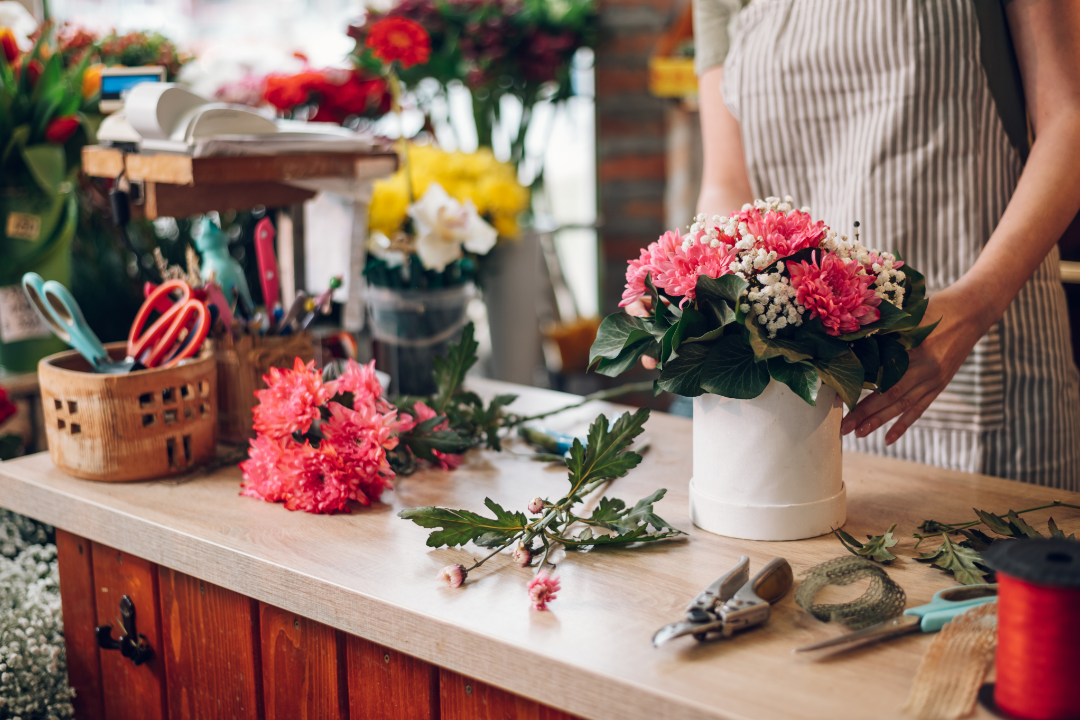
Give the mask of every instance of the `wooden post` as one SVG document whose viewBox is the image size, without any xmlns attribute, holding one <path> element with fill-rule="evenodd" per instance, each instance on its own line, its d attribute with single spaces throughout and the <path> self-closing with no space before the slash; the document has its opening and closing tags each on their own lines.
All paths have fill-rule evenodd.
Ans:
<svg viewBox="0 0 1080 720">
<path fill-rule="evenodd" d="M 77 691 L 73 703 L 75 714 L 81 720 L 104 720 L 105 714 L 103 702 L 101 665 L 95 635 L 96 618 L 92 546 L 90 541 L 57 528 L 56 539 L 68 676 L 69 684 Z"/>
<path fill-rule="evenodd" d="M 325 625 L 266 604 L 259 602 L 261 637 L 262 669 L 266 720 L 318 719 L 323 720 L 348 720 L 348 700 L 345 679 L 344 641 L 340 633 Z"/>
<path fill-rule="evenodd" d="M 440 673 L 440 698 L 441 720 L 578 720 L 574 716 L 458 674 L 441 668 Z"/>
<path fill-rule="evenodd" d="M 439 720 L 439 669 L 431 664 L 352 635 L 346 635 L 347 672 L 350 707 L 350 720 Z"/>
</svg>

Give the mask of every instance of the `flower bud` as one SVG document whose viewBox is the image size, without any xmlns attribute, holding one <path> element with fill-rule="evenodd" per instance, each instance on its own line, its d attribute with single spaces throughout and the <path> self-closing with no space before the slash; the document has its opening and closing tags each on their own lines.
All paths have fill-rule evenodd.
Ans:
<svg viewBox="0 0 1080 720">
<path fill-rule="evenodd" d="M 460 587 L 464 582 L 467 576 L 467 570 L 459 564 L 445 566 L 439 573 L 439 579 L 445 581 L 449 587 L 454 588 Z"/>
<path fill-rule="evenodd" d="M 531 550 L 523 543 L 519 542 L 515 548 L 512 555 L 515 562 L 522 567 L 526 567 L 531 564 L 532 556 Z"/>
<path fill-rule="evenodd" d="M 541 498 L 537 497 L 530 501 L 527 508 L 529 513 L 535 515 L 541 513 L 544 507 L 544 502 Z"/>
</svg>

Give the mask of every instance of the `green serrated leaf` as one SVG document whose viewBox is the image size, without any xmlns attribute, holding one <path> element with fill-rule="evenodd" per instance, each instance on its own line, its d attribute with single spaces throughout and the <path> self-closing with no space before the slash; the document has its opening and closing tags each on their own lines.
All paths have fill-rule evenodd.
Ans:
<svg viewBox="0 0 1080 720">
<path fill-rule="evenodd" d="M 942 544 L 935 550 L 929 553 L 922 554 L 916 561 L 930 564 L 942 570 L 953 574 L 957 581 L 965 585 L 982 584 L 986 582 L 986 573 L 977 564 L 983 562 L 981 553 L 973 549 L 956 544 L 946 535 L 942 535 Z"/>
<path fill-rule="evenodd" d="M 993 513 L 972 508 L 982 522 L 995 533 L 1013 538 L 1013 530 L 1009 525 L 1008 521 L 1001 517 Z"/>
<path fill-rule="evenodd" d="M 847 354 L 830 360 L 816 360 L 812 363 L 822 382 L 836 390 L 844 402 L 849 408 L 853 409 L 859 400 L 862 391 L 864 371 L 863 367 L 854 353 L 849 351 Z"/>
<path fill-rule="evenodd" d="M 579 439 L 574 440 L 567 463 L 571 488 L 566 497 L 577 497 L 587 485 L 593 482 L 621 477 L 641 462 L 641 455 L 627 450 L 642 430 L 650 411 L 646 407 L 633 412 L 624 413 L 609 427 L 607 417 L 601 414 L 591 425 L 587 437 L 587 444 L 583 445 Z"/>
<path fill-rule="evenodd" d="M 609 498 L 605 496 L 599 502 L 588 519 L 588 522 L 610 528 L 612 528 L 614 523 L 618 520 L 620 516 L 626 509 L 625 502 L 617 498 Z"/>
<path fill-rule="evenodd" d="M 447 454 L 458 454 L 467 451 L 471 444 L 468 438 L 454 430 L 435 430 L 435 428 L 447 420 L 444 416 L 437 416 L 417 424 L 409 431 L 399 435 L 400 441 L 406 445 L 416 457 L 436 463 L 439 459 L 434 454 L 434 450 Z"/>
<path fill-rule="evenodd" d="M 961 543 L 964 547 L 968 547 L 982 553 L 989 548 L 995 540 L 988 535 L 976 529 L 970 528 L 960 530 L 959 533 L 967 539 Z"/>
<path fill-rule="evenodd" d="M 684 346 L 679 357 L 664 364 L 656 383 L 659 389 L 688 397 L 694 397 L 702 394 L 703 390 L 700 385 L 700 379 L 704 362 L 712 346 L 701 342 Z"/>
<path fill-rule="evenodd" d="M 460 341 L 456 344 L 450 345 L 446 357 L 436 357 L 433 362 L 433 373 L 438 391 L 432 407 L 438 414 L 444 414 L 452 396 L 457 392 L 467 372 L 478 360 L 476 352 L 480 344 L 474 340 L 475 327 L 470 321 L 463 329 Z"/>
<path fill-rule="evenodd" d="M 897 558 L 888 549 L 898 544 L 898 540 L 893 537 L 896 526 L 894 522 L 883 535 L 869 536 L 866 543 L 860 542 L 841 529 L 835 529 L 834 533 L 845 547 L 853 554 L 884 564 L 889 563 Z"/>
<path fill-rule="evenodd" d="M 770 358 L 767 364 L 769 373 L 773 379 L 783 383 L 811 406 L 816 406 L 816 402 L 820 381 L 817 371 L 810 364 L 803 362 L 789 362 L 781 357 Z"/>
<path fill-rule="evenodd" d="M 1017 515 L 1014 511 L 1010 510 L 1007 516 L 1009 523 L 1015 534 L 1014 537 L 1021 538 L 1039 538 L 1043 536 L 1029 524 Z"/>
<path fill-rule="evenodd" d="M 1064 532 L 1060 530 L 1053 518 L 1051 516 L 1047 522 L 1049 535 L 1053 538 L 1066 539 Z"/>
<path fill-rule="evenodd" d="M 429 535 L 426 544 L 431 547 L 458 546 L 483 538 L 486 543 L 502 544 L 524 530 L 528 523 L 523 513 L 507 511 L 488 497 L 484 504 L 494 513 L 495 518 L 490 518 L 465 510 L 456 510 L 431 506 L 405 509 L 398 513 L 399 517 L 413 522 L 422 527 L 438 529 Z"/>
<path fill-rule="evenodd" d="M 759 396 L 767 386 L 770 378 L 768 366 L 763 362 L 758 362 L 753 351 L 741 333 L 733 333 L 724 336 L 712 346 L 701 368 L 699 382 L 704 391 L 730 398 L 743 399 L 751 399 Z"/>
<path fill-rule="evenodd" d="M 631 532 L 641 527 L 650 526 L 654 531 L 677 530 L 654 513 L 653 506 L 665 496 L 667 489 L 659 489 L 649 496 L 638 501 L 632 508 L 625 510 L 621 517 L 613 523 L 614 527 L 623 532 Z"/>
<path fill-rule="evenodd" d="M 590 350 L 589 361 L 590 368 L 599 358 L 616 359 L 626 347 L 644 338 L 652 338 L 651 334 L 646 328 L 644 323 L 641 319 L 622 312 L 618 312 L 606 317 L 601 324 L 597 332 L 597 336 Z"/>
</svg>

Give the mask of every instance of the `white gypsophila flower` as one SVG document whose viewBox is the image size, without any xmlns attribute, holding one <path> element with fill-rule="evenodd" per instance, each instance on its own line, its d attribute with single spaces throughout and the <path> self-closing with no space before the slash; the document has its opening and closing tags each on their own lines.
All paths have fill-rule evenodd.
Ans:
<svg viewBox="0 0 1080 720">
<path fill-rule="evenodd" d="M 408 213 L 415 223 L 417 236 L 416 251 L 425 268 L 442 272 L 448 264 L 463 256 L 463 249 L 481 255 L 487 254 L 496 243 L 499 232 L 480 217 L 474 204 L 469 200 L 463 204 L 453 198 L 437 183 L 432 183 L 421 199 L 408 207 Z"/>
<path fill-rule="evenodd" d="M 783 267 L 772 273 L 760 273 L 749 277 L 750 286 L 747 291 L 746 297 L 750 303 L 750 311 L 755 317 L 756 322 L 764 326 L 769 338 L 775 338 L 778 331 L 786 327 L 801 325 L 805 308 L 796 301 L 796 293 Z"/>
<path fill-rule="evenodd" d="M 71 701 L 75 692 L 68 686 L 55 545 L 44 543 L 48 528 L 16 514 L 0 509 L 0 536 L 10 545 L 19 548 L 14 555 L 4 554 L 0 558 L 0 669 L 0 717 L 28 720 L 66 720 L 74 716 Z"/>
</svg>

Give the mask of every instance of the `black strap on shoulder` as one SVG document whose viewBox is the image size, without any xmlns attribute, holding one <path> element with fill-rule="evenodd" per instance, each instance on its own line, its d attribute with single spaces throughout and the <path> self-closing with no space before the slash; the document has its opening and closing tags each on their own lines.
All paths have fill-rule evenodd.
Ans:
<svg viewBox="0 0 1080 720">
<path fill-rule="evenodd" d="M 987 77 L 989 88 L 1005 131 L 1012 145 L 1018 150 L 1025 163 L 1030 150 L 1030 141 L 1024 91 L 1018 61 L 1005 14 L 1005 5 L 1011 0 L 973 0 L 980 31 L 980 48 L 981 60 Z"/>
</svg>

